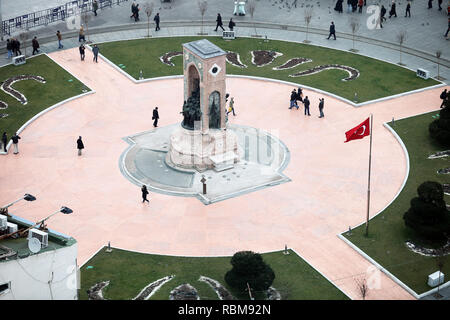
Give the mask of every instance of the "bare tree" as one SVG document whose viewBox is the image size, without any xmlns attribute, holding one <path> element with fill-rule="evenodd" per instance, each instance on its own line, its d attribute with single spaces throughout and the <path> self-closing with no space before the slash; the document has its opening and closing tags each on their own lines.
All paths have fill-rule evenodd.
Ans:
<svg viewBox="0 0 450 320">
<path fill-rule="evenodd" d="M 84 25 L 85 23 L 86 27 L 86 34 L 88 38 L 87 44 L 91 43 L 90 39 L 89 38 L 89 33 L 88 26 L 89 22 L 91 19 L 92 18 L 91 15 L 88 14 L 88 12 L 83 12 L 81 15 L 81 19 Z"/>
<path fill-rule="evenodd" d="M 148 33 L 147 37 L 150 37 L 150 18 L 152 14 L 154 7 L 154 3 L 152 2 L 146 2 L 145 7 L 144 5 L 144 10 L 147 17 L 148 23 Z"/>
<path fill-rule="evenodd" d="M 353 46 L 351 51 L 355 51 L 356 52 L 358 50 L 355 50 L 355 35 L 357 31 L 358 31 L 360 27 L 360 23 L 358 19 L 356 18 L 352 18 L 349 20 L 349 24 L 352 32 L 352 36 Z"/>
<path fill-rule="evenodd" d="M 306 25 L 307 30 L 306 33 L 306 40 L 303 42 L 308 43 L 309 43 L 308 39 L 309 25 L 312 19 L 313 13 L 313 9 L 311 8 L 309 8 L 305 10 L 304 14 L 304 18 Z"/>
<path fill-rule="evenodd" d="M 202 17 L 201 31 L 200 35 L 203 35 L 203 28 L 204 16 L 207 10 L 208 4 L 207 0 L 198 0 L 198 5 L 200 13 Z"/>
<path fill-rule="evenodd" d="M 437 50 L 436 53 L 437 60 L 438 70 L 438 74 L 437 79 L 440 80 L 445 80 L 440 77 L 440 59 L 442 52 L 439 50 Z"/>
<path fill-rule="evenodd" d="M 27 41 L 29 36 L 29 32 L 27 31 L 25 31 L 19 34 L 19 38 L 21 41 L 23 45 L 24 49 L 24 55 L 26 56 Z"/>
<path fill-rule="evenodd" d="M 441 246 L 441 248 L 436 249 L 436 263 L 439 271 L 438 278 L 438 285 L 437 289 L 438 289 L 435 295 L 436 298 L 438 299 L 442 298 L 442 295 L 440 293 L 440 283 L 441 285 L 440 279 L 443 267 L 444 267 L 444 250 Z"/>
<path fill-rule="evenodd" d="M 407 33 L 407 31 L 405 30 L 400 30 L 397 34 L 397 40 L 400 46 L 400 60 L 399 64 L 402 65 L 402 47 L 406 39 Z"/>
<path fill-rule="evenodd" d="M 357 279 L 355 280 L 357 285 L 358 290 L 363 300 L 365 300 L 365 299 L 368 294 L 369 289 L 367 283 L 366 278 L 364 277 L 361 279 Z"/>
<path fill-rule="evenodd" d="M 255 36 L 258 37 L 255 24 L 253 19 L 255 10 L 257 5 L 255 0 L 250 0 L 247 2 L 248 8 L 248 12 L 249 12 L 254 26 L 255 32 Z"/>
</svg>

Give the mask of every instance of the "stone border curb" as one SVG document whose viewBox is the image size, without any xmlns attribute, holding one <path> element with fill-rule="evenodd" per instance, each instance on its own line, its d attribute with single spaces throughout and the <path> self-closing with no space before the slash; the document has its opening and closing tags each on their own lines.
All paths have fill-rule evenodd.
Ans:
<svg viewBox="0 0 450 320">
<path fill-rule="evenodd" d="M 402 287 L 417 299 L 420 299 L 428 295 L 437 291 L 437 287 L 421 294 L 417 294 L 414 290 L 409 287 L 391 273 L 381 265 L 363 251 L 349 240 L 342 235 L 348 231 L 346 231 L 336 235 L 343 241 L 367 260 L 377 267 L 377 269 L 381 271 L 387 275 L 391 279 Z M 410 167 L 409 154 L 403 142 L 396 132 L 387 124 L 389 123 L 384 123 L 383 126 L 391 132 L 401 146 L 405 155 L 407 164 L 407 173 L 402 184 L 397 193 L 391 201 L 382 209 L 375 214 L 369 219 L 371 220 L 380 214 L 395 201 L 403 189 L 408 179 L 410 171 Z M 450 286 L 450 281 L 448 281 L 441 285 L 440 289 Z M 351 228 L 353 229 L 365 224 L 365 221 Z M 414 116 L 410 116 L 398 120 L 406 119 Z"/>
</svg>

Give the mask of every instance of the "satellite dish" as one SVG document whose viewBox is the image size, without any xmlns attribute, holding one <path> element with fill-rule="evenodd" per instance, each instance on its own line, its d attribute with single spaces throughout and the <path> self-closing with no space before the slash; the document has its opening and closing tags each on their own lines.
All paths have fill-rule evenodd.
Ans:
<svg viewBox="0 0 450 320">
<path fill-rule="evenodd" d="M 33 237 L 28 240 L 28 246 L 29 250 L 33 253 L 38 253 L 41 249 L 41 243 L 39 239 Z"/>
</svg>

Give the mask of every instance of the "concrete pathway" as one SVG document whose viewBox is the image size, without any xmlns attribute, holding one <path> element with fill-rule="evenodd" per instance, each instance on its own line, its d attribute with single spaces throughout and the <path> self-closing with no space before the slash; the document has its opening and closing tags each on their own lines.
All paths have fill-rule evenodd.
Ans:
<svg viewBox="0 0 450 320">
<path fill-rule="evenodd" d="M 97 92 L 68 103 L 46 114 L 31 124 L 22 134 L 19 155 L 10 154 L 0 158 L 0 163 L 4 173 L 0 182 L 0 201 L 5 203 L 26 191 L 37 196 L 38 201 L 29 204 L 18 204 L 11 213 L 35 221 L 64 204 L 74 210 L 74 214 L 56 216 L 49 221 L 49 227 L 74 237 L 79 243 L 79 265 L 109 241 L 114 246 L 151 253 L 191 256 L 231 255 L 240 250 L 263 252 L 283 249 L 286 244 L 298 252 L 354 299 L 360 298 L 355 280 L 369 273 L 372 265 L 335 235 L 363 221 L 365 216 L 367 173 L 368 139 L 344 144 L 344 132 L 363 121 L 370 113 L 374 114 L 373 172 L 372 183 L 372 215 L 391 201 L 400 188 L 406 173 L 405 155 L 392 134 L 382 126 L 383 122 L 434 110 L 440 105 L 439 88 L 372 105 L 355 108 L 331 97 L 325 97 L 325 119 L 318 119 L 318 94 L 305 90 L 311 101 L 311 117 L 304 116 L 301 110 L 289 110 L 285 97 L 290 93 L 292 86 L 265 81 L 231 78 L 227 79 L 227 91 L 235 97 L 237 117 L 231 117 L 231 122 L 261 128 L 279 136 L 291 151 L 291 161 L 284 173 L 294 181 L 207 206 L 194 198 L 184 198 L 152 193 L 149 204 L 142 204 L 139 189 L 128 181 L 119 171 L 118 159 L 127 146 L 122 137 L 151 129 L 151 111 L 157 105 L 160 111 L 160 127 L 179 122 L 183 88 L 181 79 L 153 81 L 136 85 L 99 58 L 99 64 L 93 63 L 91 52 L 87 53 L 86 61 L 80 62 L 76 48 L 52 53 L 51 57 Z M 411 295 L 383 274 L 379 274 L 380 287 L 369 292 L 368 299 L 412 299 Z M 81 134 L 86 148 L 82 157 L 76 155 L 76 140 Z"/>
</svg>

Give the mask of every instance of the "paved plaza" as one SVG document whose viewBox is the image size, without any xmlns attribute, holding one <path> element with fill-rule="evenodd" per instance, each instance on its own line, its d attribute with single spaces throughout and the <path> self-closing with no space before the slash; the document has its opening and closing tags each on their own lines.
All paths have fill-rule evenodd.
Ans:
<svg viewBox="0 0 450 320">
<path fill-rule="evenodd" d="M 159 109 L 161 130 L 182 120 L 179 113 L 183 99 L 183 80 L 179 78 L 159 80 L 136 84 L 99 57 L 99 64 L 92 64 L 92 52 L 87 49 L 86 62 L 79 61 L 78 38 L 63 39 L 64 50 L 58 50 L 55 40 L 41 42 L 41 50 L 96 92 L 64 104 L 33 121 L 21 134 L 20 155 L 0 156 L 2 171 L 0 200 L 14 199 L 25 190 L 40 199 L 31 206 L 21 203 L 14 206 L 14 214 L 34 222 L 61 204 L 73 208 L 74 215 L 53 217 L 49 227 L 74 237 L 78 242 L 78 265 L 83 264 L 101 247 L 110 242 L 114 246 L 148 253 L 187 256 L 232 256 L 236 251 L 249 250 L 265 252 L 291 247 L 353 299 L 361 299 L 354 278 L 365 274 L 372 264 L 336 236 L 365 220 L 368 139 L 346 144 L 344 132 L 373 114 L 372 189 L 371 216 L 381 211 L 396 197 L 408 172 L 405 154 L 399 142 L 383 123 L 436 110 L 440 104 L 439 94 L 444 88 L 435 88 L 355 108 L 337 98 L 311 90 L 303 90 L 311 102 L 311 117 L 303 116 L 303 110 L 288 110 L 287 96 L 293 90 L 291 85 L 274 81 L 234 77 L 227 77 L 227 91 L 235 97 L 237 117 L 229 116 L 230 125 L 258 128 L 275 134 L 289 151 L 290 159 L 283 173 L 290 181 L 256 191 L 241 194 L 206 206 L 194 197 L 181 197 L 150 190 L 150 204 L 141 204 L 139 188 L 125 177 L 120 170 L 120 159 L 129 146 L 125 137 L 152 130 L 151 111 L 157 105 Z M 433 55 L 435 50 L 442 50 L 442 59 L 450 62 L 449 42 L 443 37 L 448 17 L 435 9 L 427 10 L 423 2 L 413 1 L 412 19 L 403 18 L 403 5 L 398 10 L 398 18 L 387 22 L 383 30 L 371 30 L 361 25 L 360 35 L 395 44 L 395 32 L 401 26 L 409 31 L 405 46 Z M 314 5 L 315 14 L 310 27 L 327 30 L 331 20 L 335 21 L 338 32 L 350 32 L 346 11 L 340 16 L 333 10 L 335 1 L 298 1 L 297 8 L 280 7 L 271 0 L 260 0 L 253 19 L 267 23 L 280 23 L 304 26 L 302 4 Z M 111 27 L 112 31 L 103 30 L 90 35 L 93 42 L 111 41 L 145 37 L 147 29 L 113 28 L 130 23 L 130 2 L 101 11 L 90 27 L 95 28 Z M 162 27 L 157 36 L 195 35 L 200 29 L 199 24 L 189 24 L 190 20 L 199 21 L 201 17 L 194 1 L 176 0 L 173 5 L 161 4 Z M 381 272 L 380 288 L 370 290 L 369 299 L 415 299 L 412 295 Z M 16 16 L 31 10 L 65 2 L 34 0 L 32 6 L 25 0 L 6 0 L 1 3 L 3 19 Z M 359 54 L 398 63 L 398 50 L 374 43 L 358 43 Z M 211 28 L 217 12 L 221 12 L 226 25 L 232 11 L 232 1 L 210 0 L 206 17 L 209 35 L 217 35 Z M 268 38 L 302 42 L 305 33 L 265 26 L 257 29 Z M 308 35 L 313 44 L 344 50 L 351 48 L 351 39 L 326 40 L 323 34 L 317 32 Z M 411 69 L 422 67 L 437 75 L 436 64 L 423 56 L 405 54 L 402 61 Z M 63 22 L 34 30 L 39 37 L 48 37 L 58 29 L 69 33 Z M 240 21 L 249 21 L 251 17 L 235 17 L 238 36 L 250 36 L 255 32 L 251 26 L 239 27 Z M 82 157 L 76 156 L 75 141 L 81 134 L 86 148 Z M 325 97 L 324 119 L 318 119 L 318 100 Z M 450 80 L 450 69 L 441 66 L 441 76 Z M 9 63 L 2 54 L 0 65 Z M 163 24 L 167 21 L 174 21 L 174 25 Z M 361 23 L 368 18 L 362 15 Z"/>
</svg>

